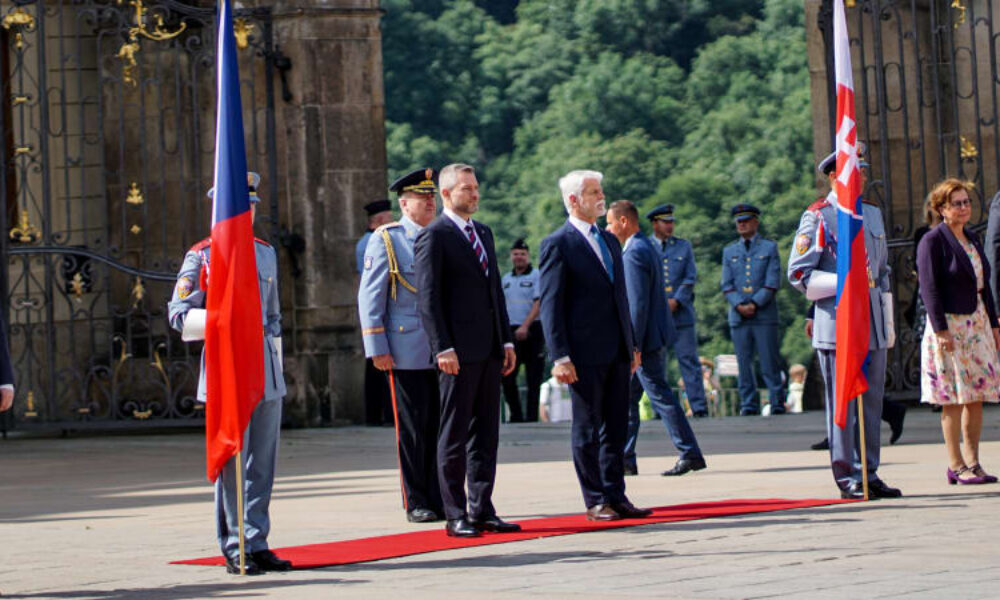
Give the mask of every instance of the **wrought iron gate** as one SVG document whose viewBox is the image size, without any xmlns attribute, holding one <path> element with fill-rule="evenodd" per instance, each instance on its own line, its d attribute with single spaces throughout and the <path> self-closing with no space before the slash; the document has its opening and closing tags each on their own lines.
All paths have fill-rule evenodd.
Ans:
<svg viewBox="0 0 1000 600">
<path fill-rule="evenodd" d="M 3 0 L 0 37 L 0 198 L 5 203 L 0 215 L 0 246 L 6 258 L 0 277 L 16 379 L 15 415 L 5 426 L 83 428 L 88 426 L 194 424 L 201 418 L 201 407 L 194 401 L 200 349 L 184 343 L 168 327 L 164 311 L 185 249 L 208 234 L 210 209 L 204 193 L 211 186 L 214 133 L 215 9 L 189 6 L 168 0 Z M 263 175 L 265 204 L 258 215 L 258 228 L 277 233 L 277 203 L 273 74 L 275 58 L 270 8 L 236 11 L 249 166 Z"/>
<path fill-rule="evenodd" d="M 845 0 L 858 99 L 858 137 L 868 141 L 871 175 L 866 194 L 883 208 L 889 238 L 896 304 L 897 344 L 890 357 L 885 390 L 898 398 L 918 398 L 920 385 L 919 340 L 910 323 L 910 308 L 916 296 L 916 275 L 914 269 L 914 235 L 923 222 L 923 201 L 934 184 L 949 175 L 965 179 L 975 184 L 973 224 L 984 227 L 990 201 L 1000 185 L 1000 147 L 998 47 L 1000 6 L 992 0 Z M 828 97 L 833 98 L 835 88 L 832 58 L 832 1 L 824 0 L 819 15 L 819 27 L 826 42 Z M 835 104 L 829 103 L 830 140 L 834 139 Z"/>
</svg>

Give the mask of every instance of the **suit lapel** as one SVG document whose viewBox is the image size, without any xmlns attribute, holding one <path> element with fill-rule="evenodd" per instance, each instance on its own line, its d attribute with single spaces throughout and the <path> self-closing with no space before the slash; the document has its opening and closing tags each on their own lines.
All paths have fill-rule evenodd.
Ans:
<svg viewBox="0 0 1000 600">
<path fill-rule="evenodd" d="M 975 271 L 970 259 L 961 243 L 956 238 L 950 228 L 943 224 L 938 226 L 943 228 L 945 237 L 954 252 L 958 255 L 958 259 L 962 266 L 962 268 L 975 278 Z"/>
<path fill-rule="evenodd" d="M 603 273 L 606 280 L 610 283 L 611 279 L 607 269 L 603 263 L 602 259 L 596 255 L 587 238 L 571 223 L 567 221 L 565 226 L 568 230 L 568 240 L 578 246 L 577 252 L 587 255 L 592 262 L 594 267 L 598 269 Z"/>
<path fill-rule="evenodd" d="M 443 213 L 440 218 L 445 221 L 446 229 L 452 233 L 456 243 L 464 249 L 459 251 L 465 255 L 470 262 L 481 272 L 482 270 L 474 250 L 465 233 L 453 220 Z M 473 221 L 474 226 L 477 224 Z"/>
</svg>

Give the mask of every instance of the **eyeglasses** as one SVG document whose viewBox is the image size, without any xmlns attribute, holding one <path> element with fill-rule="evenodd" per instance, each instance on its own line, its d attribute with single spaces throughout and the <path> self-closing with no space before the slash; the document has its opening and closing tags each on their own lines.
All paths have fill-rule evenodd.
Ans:
<svg viewBox="0 0 1000 600">
<path fill-rule="evenodd" d="M 949 201 L 949 206 L 953 208 L 964 208 L 971 207 L 971 200 L 967 199 L 956 201 Z"/>
</svg>

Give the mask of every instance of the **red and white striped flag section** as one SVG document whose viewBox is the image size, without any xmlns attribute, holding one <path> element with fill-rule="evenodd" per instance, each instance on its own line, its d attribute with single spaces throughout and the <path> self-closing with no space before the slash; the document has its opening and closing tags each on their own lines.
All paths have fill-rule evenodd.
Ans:
<svg viewBox="0 0 1000 600">
<path fill-rule="evenodd" d="M 838 219 L 836 333 L 835 422 L 840 429 L 845 427 L 849 402 L 868 390 L 867 371 L 870 331 L 869 288 L 861 195 L 861 179 L 858 163 L 853 74 L 844 4 L 843 0 L 834 0 L 834 59 L 836 76 L 837 118 L 836 139 L 837 163 L 835 189 L 837 197 Z"/>
</svg>

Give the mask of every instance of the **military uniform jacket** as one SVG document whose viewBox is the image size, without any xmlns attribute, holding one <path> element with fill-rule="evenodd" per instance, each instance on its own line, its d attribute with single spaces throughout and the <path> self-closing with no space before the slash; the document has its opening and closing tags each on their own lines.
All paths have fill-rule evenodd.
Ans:
<svg viewBox="0 0 1000 600">
<path fill-rule="evenodd" d="M 364 254 L 362 275 L 358 296 L 358 306 L 366 358 L 391 353 L 396 368 L 403 370 L 431 369 L 435 366 L 426 332 L 420 320 L 414 266 L 414 241 L 421 228 L 404 216 L 399 222 L 382 226 L 370 237 Z M 398 276 L 393 275 L 384 234 L 388 235 L 394 261 L 398 268 Z"/>
<path fill-rule="evenodd" d="M 281 360 L 273 339 L 281 336 L 281 318 L 277 279 L 277 261 L 275 249 L 261 240 L 255 240 L 255 252 L 262 313 L 265 377 L 264 401 L 281 399 L 286 393 Z M 205 308 L 206 294 L 204 287 L 207 280 L 207 274 L 202 267 L 210 267 L 210 240 L 206 239 L 192 247 L 186 254 L 178 276 L 172 298 L 168 305 L 168 316 L 171 327 L 182 332 L 187 312 L 193 308 Z M 206 399 L 205 362 L 203 349 L 201 360 L 201 369 L 196 398 L 203 403 Z"/>
<path fill-rule="evenodd" d="M 694 325 L 696 321 L 694 306 L 694 288 L 697 278 L 697 269 L 691 243 L 687 240 L 672 236 L 666 240 L 662 241 L 655 237 L 649 237 L 649 242 L 656 248 L 661 257 L 663 264 L 663 275 L 666 297 L 676 299 L 680 305 L 677 311 L 672 314 L 675 327 L 681 327 Z"/>
<path fill-rule="evenodd" d="M 778 324 L 777 305 L 773 298 L 780 285 L 781 275 L 780 260 L 776 242 L 762 238 L 759 234 L 753 237 L 748 251 L 742 238 L 725 247 L 723 251 L 721 286 L 723 293 L 730 305 L 728 320 L 730 327 L 754 324 Z M 755 315 L 749 319 L 745 318 L 736 310 L 735 306 L 752 301 L 757 307 Z"/>
<path fill-rule="evenodd" d="M 836 272 L 837 224 L 836 194 L 832 191 L 825 199 L 817 201 L 802 215 L 788 263 L 787 275 L 790 283 L 804 294 L 814 271 Z M 890 291 L 888 255 L 884 223 L 880 209 L 863 202 L 863 224 L 869 269 L 870 336 L 869 345 L 871 349 L 888 348 L 888 334 L 883 314 L 881 293 Z M 813 335 L 813 347 L 826 350 L 834 350 L 836 343 L 836 326 L 835 295 L 816 301 Z"/>
</svg>

